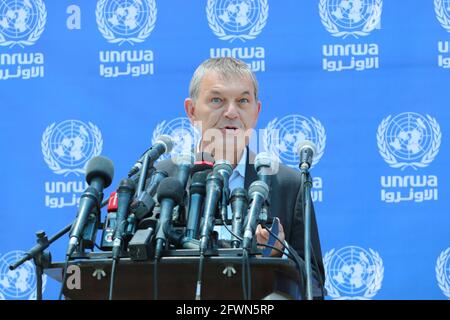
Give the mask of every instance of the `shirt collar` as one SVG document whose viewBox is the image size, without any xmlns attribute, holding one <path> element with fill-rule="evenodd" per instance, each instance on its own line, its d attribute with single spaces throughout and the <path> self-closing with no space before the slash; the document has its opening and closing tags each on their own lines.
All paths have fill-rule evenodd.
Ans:
<svg viewBox="0 0 450 320">
<path fill-rule="evenodd" d="M 236 172 L 243 177 L 245 177 L 246 166 L 247 158 L 247 146 L 243 151 L 242 156 L 240 160 L 235 168 L 233 172 Z"/>
</svg>

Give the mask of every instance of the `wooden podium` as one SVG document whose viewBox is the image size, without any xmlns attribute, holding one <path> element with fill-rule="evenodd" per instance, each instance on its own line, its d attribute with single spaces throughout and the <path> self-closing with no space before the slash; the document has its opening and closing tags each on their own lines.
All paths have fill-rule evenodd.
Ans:
<svg viewBox="0 0 450 320">
<path fill-rule="evenodd" d="M 296 299 L 300 298 L 299 273 L 294 263 L 287 259 L 252 256 L 250 260 L 252 299 Z M 242 276 L 242 258 L 234 255 L 220 255 L 207 257 L 204 264 L 202 291 L 202 300 L 234 300 L 243 299 Z M 157 265 L 158 285 L 158 299 L 181 299 L 194 300 L 199 264 L 199 256 L 170 256 L 161 258 Z M 110 257 L 100 255 L 69 262 L 69 266 L 74 265 L 78 266 L 80 271 L 81 289 L 70 289 L 65 285 L 63 292 L 66 299 L 101 300 L 108 299 L 112 260 Z M 114 299 L 153 300 L 154 261 L 135 262 L 128 258 L 122 258 L 116 268 L 114 290 L 113 295 Z M 54 263 L 44 272 L 61 283 L 64 263 Z"/>
</svg>

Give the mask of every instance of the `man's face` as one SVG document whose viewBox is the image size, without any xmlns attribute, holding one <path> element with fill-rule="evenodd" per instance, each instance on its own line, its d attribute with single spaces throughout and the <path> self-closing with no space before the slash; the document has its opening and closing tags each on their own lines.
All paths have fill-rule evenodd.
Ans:
<svg viewBox="0 0 450 320">
<path fill-rule="evenodd" d="M 210 135 L 208 131 L 220 132 L 226 146 L 235 145 L 235 137 L 242 136 L 250 129 L 253 129 L 256 125 L 261 106 L 260 102 L 256 101 L 253 83 L 250 77 L 241 78 L 235 77 L 228 79 L 223 79 L 220 75 L 213 71 L 208 71 L 203 77 L 200 83 L 198 98 L 195 102 L 189 98 L 185 100 L 185 110 L 192 123 L 201 123 L 203 137 Z"/>
</svg>

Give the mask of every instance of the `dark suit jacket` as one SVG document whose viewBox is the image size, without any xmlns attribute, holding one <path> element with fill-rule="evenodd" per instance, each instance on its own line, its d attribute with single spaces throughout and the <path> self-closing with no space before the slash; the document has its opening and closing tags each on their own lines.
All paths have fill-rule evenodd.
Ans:
<svg viewBox="0 0 450 320">
<path fill-rule="evenodd" d="M 269 216 L 274 217 L 279 217 L 280 221 L 283 226 L 285 233 L 285 238 L 289 245 L 294 248 L 302 259 L 304 259 L 304 214 L 303 210 L 304 206 L 301 184 L 301 173 L 280 163 L 278 173 L 272 176 L 271 182 Z M 311 230 L 312 266 L 315 280 L 314 296 L 320 296 L 319 281 L 324 283 L 325 279 L 319 235 L 313 206 L 312 205 Z M 255 154 L 251 152 L 247 152 L 246 167 L 246 173 L 244 186 L 247 191 L 251 183 L 258 179 L 257 173 L 254 167 Z M 170 159 L 159 162 L 155 167 L 159 170 L 165 170 L 171 176 L 177 175 L 177 167 Z"/>
</svg>

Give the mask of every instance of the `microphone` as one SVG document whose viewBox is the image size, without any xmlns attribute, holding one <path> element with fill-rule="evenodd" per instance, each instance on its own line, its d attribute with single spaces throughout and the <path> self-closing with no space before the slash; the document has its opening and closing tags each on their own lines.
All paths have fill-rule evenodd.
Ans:
<svg viewBox="0 0 450 320">
<path fill-rule="evenodd" d="M 133 195 L 135 191 L 135 184 L 133 180 L 128 178 L 121 181 L 117 191 L 118 203 L 116 217 L 116 228 L 114 233 L 113 252 L 113 259 L 118 259 L 122 245 L 122 241 L 125 231 L 127 220 L 128 209 Z"/>
<path fill-rule="evenodd" d="M 254 168 L 258 175 L 259 180 L 264 181 L 270 188 L 271 182 L 271 177 L 278 172 L 279 167 L 279 163 L 273 156 L 273 155 L 267 152 L 260 152 L 255 158 Z"/>
<path fill-rule="evenodd" d="M 220 215 L 223 223 L 225 226 L 228 216 L 228 212 L 229 188 L 229 181 L 231 174 L 232 176 L 233 169 L 230 162 L 226 160 L 219 160 L 214 163 L 213 171 L 221 176 L 223 181 L 222 197 L 221 210 Z"/>
<path fill-rule="evenodd" d="M 316 147 L 314 143 L 308 140 L 305 140 L 300 142 L 297 149 L 299 154 L 300 159 L 299 168 L 302 170 L 307 170 L 311 167 L 313 160 L 313 158 L 316 153 Z"/>
<path fill-rule="evenodd" d="M 176 205 L 180 204 L 183 200 L 184 190 L 179 180 L 173 177 L 168 177 L 161 181 L 158 188 L 157 193 L 158 200 L 160 204 L 161 210 L 159 219 L 157 224 L 156 231 L 156 243 L 155 258 L 159 259 L 166 244 L 166 240 L 169 233 L 168 231 L 169 225 L 171 222 L 173 209 Z"/>
<path fill-rule="evenodd" d="M 186 186 L 192 167 L 193 169 L 194 159 L 194 155 L 191 153 L 183 153 L 178 156 L 173 158 L 174 163 L 177 164 L 178 169 L 177 176 L 178 179 L 183 187 L 183 191 L 186 187 Z"/>
<path fill-rule="evenodd" d="M 155 201 L 153 198 L 161 181 L 168 177 L 168 172 L 161 170 L 156 170 L 153 174 L 148 185 L 144 191 L 131 202 L 130 209 L 131 211 L 136 217 L 139 221 L 143 219 L 150 213 L 153 211 L 155 205 Z"/>
<path fill-rule="evenodd" d="M 200 254 L 203 255 L 207 249 L 208 245 L 209 238 L 213 228 L 213 222 L 215 218 L 215 214 L 217 209 L 218 203 L 221 197 L 223 184 L 223 181 L 221 176 L 213 172 L 208 175 L 206 181 L 206 194 L 202 228 L 201 232 L 200 243 Z"/>
<path fill-rule="evenodd" d="M 162 154 L 171 152 L 173 148 L 173 142 L 172 138 L 168 135 L 160 135 L 157 139 L 153 146 L 143 153 L 143 154 L 133 167 L 131 169 L 128 174 L 128 178 L 134 175 L 140 171 L 142 167 L 142 164 L 147 154 L 149 158 L 151 164 L 158 159 Z"/>
<path fill-rule="evenodd" d="M 248 198 L 247 191 L 243 188 L 236 188 L 232 191 L 230 199 L 232 214 L 232 232 L 239 237 L 242 237 L 242 229 L 243 221 L 248 209 Z M 240 240 L 235 239 L 231 242 L 233 248 L 239 248 L 240 244 Z"/>
<path fill-rule="evenodd" d="M 256 230 L 256 226 L 258 217 L 261 211 L 263 205 L 269 193 L 269 188 L 267 184 L 263 181 L 257 180 L 252 183 L 249 188 L 249 197 L 251 201 L 249 212 L 247 218 L 243 239 L 243 249 L 250 249 L 252 242 L 253 236 Z"/>
<path fill-rule="evenodd" d="M 198 231 L 199 222 L 204 198 L 206 193 L 206 183 L 207 175 L 210 173 L 206 170 L 197 172 L 192 176 L 192 182 L 190 186 L 190 197 L 189 206 L 188 219 L 186 227 L 186 236 L 188 239 L 192 239 L 196 238 Z"/>
<path fill-rule="evenodd" d="M 214 165 L 215 161 L 214 157 L 209 153 L 205 152 L 200 152 L 196 154 L 195 159 L 194 166 L 191 171 L 191 175 L 199 171 L 203 171 L 212 169 Z"/>
<path fill-rule="evenodd" d="M 98 156 L 91 159 L 88 163 L 86 169 L 86 180 L 89 186 L 84 192 L 80 199 L 80 201 L 75 224 L 72 226 L 69 237 L 70 237 L 68 248 L 66 254 L 69 258 L 72 255 L 79 243 L 82 236 L 83 230 L 90 214 L 94 209 L 98 209 L 103 197 L 103 189 L 109 186 L 113 180 L 114 172 L 113 164 L 111 160 L 102 156 Z"/>
<path fill-rule="evenodd" d="M 298 150 L 300 159 L 299 166 L 301 173 L 302 183 L 301 181 L 304 203 L 303 205 L 304 213 L 303 217 L 304 221 L 304 251 L 305 263 L 306 285 L 306 300 L 313 300 L 312 285 L 312 277 L 311 254 L 310 240 L 311 234 L 312 201 L 311 196 L 312 180 L 309 171 L 312 164 L 314 155 L 316 152 L 316 147 L 314 143 L 307 140 L 305 140 L 299 143 Z"/>
</svg>

